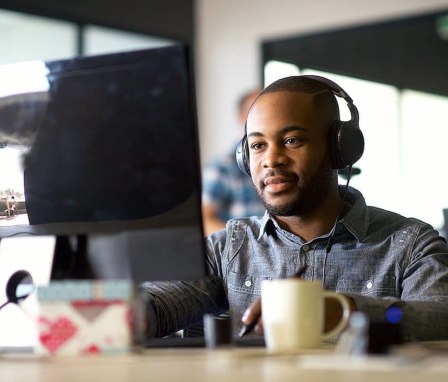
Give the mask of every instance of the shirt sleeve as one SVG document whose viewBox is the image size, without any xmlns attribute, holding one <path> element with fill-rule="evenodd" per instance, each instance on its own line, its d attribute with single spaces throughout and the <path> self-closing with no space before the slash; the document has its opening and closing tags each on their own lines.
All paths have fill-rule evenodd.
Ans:
<svg viewBox="0 0 448 382">
<path fill-rule="evenodd" d="M 149 328 L 145 331 L 149 337 L 163 337 L 200 321 L 205 313 L 213 313 L 217 314 L 221 313 L 225 310 L 219 302 L 221 301 L 220 282 L 215 276 L 210 275 L 201 280 L 190 282 L 183 281 L 163 282 L 151 282 L 145 283 L 145 289 L 149 296 L 147 301 L 146 312 L 148 316 L 148 322 Z"/>
<path fill-rule="evenodd" d="M 413 341 L 417 340 L 424 341 L 448 339 L 448 248 L 444 239 L 428 224 L 421 228 L 409 255 L 409 260 L 405 267 L 401 284 L 401 299 L 385 298 L 381 299 L 354 294 L 349 294 L 354 300 L 359 310 L 367 313 L 371 322 L 387 322 L 386 312 L 393 306 L 399 309 L 401 313 L 400 325 L 403 339 L 407 341 Z"/>
<path fill-rule="evenodd" d="M 202 279 L 194 281 L 145 282 L 144 288 L 147 295 L 146 306 L 146 311 L 149 326 L 146 331 L 147 337 L 162 337 L 168 335 L 195 323 L 202 321 L 203 315 L 207 313 L 220 314 L 228 311 L 228 302 L 222 281 L 221 262 L 221 255 L 225 245 L 226 234 L 224 230 L 212 235 L 215 239 L 207 238 L 207 264 L 209 274 Z M 212 242 L 215 248 L 211 248 Z"/>
</svg>

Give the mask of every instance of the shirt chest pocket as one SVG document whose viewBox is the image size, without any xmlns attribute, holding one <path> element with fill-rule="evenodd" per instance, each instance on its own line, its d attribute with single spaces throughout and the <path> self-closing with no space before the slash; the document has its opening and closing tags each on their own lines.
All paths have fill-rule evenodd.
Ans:
<svg viewBox="0 0 448 382">
<path fill-rule="evenodd" d="M 242 294 L 261 295 L 261 282 L 266 279 L 271 279 L 271 277 L 265 277 L 257 275 L 257 278 L 250 275 L 237 273 L 230 271 L 228 274 L 227 286 L 229 295 L 234 294 Z"/>
<path fill-rule="evenodd" d="M 374 277 L 358 279 L 354 277 L 347 279 L 341 277 L 338 281 L 336 291 L 344 293 L 356 293 L 368 296 L 377 297 L 399 297 L 396 285 L 396 278 L 392 276 L 386 275 L 387 276 L 372 278 Z"/>
</svg>

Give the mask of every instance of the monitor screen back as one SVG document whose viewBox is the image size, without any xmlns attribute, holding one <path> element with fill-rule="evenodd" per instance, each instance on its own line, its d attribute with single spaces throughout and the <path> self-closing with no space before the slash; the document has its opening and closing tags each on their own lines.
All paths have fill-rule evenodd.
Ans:
<svg viewBox="0 0 448 382">
<path fill-rule="evenodd" d="M 195 279 L 205 275 L 205 260 L 200 204 L 200 168 L 194 91 L 187 48 L 180 44 L 166 47 L 141 51 L 79 58 L 45 63 L 48 90 L 39 92 L 32 91 L 8 98 L 8 116 L 16 110 L 16 128 L 8 131 L 16 143 L 22 139 L 28 150 L 23 154 L 23 177 L 24 181 L 23 208 L 16 208 L 15 215 L 9 216 L 10 224 L 1 224 L 0 237 L 27 235 L 53 235 L 71 237 L 87 236 L 87 253 L 99 277 L 114 278 L 132 277 L 137 282 L 149 280 Z M 20 195 L 14 199 L 17 206 L 21 204 Z M 2 111 L 0 98 L 0 120 Z"/>
</svg>

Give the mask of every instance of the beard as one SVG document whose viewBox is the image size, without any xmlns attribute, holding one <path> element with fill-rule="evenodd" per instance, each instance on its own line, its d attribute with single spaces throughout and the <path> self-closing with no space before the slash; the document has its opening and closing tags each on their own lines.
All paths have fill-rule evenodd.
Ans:
<svg viewBox="0 0 448 382">
<path fill-rule="evenodd" d="M 298 191 L 295 197 L 288 202 L 280 204 L 270 204 L 265 198 L 262 191 L 265 185 L 261 184 L 256 190 L 264 206 L 269 213 L 274 216 L 283 216 L 304 215 L 318 208 L 328 196 L 334 184 L 334 181 L 337 175 L 331 165 L 330 160 L 326 159 L 322 163 L 314 175 L 309 179 L 300 176 L 297 183 Z M 282 172 L 272 172 L 281 176 Z"/>
</svg>

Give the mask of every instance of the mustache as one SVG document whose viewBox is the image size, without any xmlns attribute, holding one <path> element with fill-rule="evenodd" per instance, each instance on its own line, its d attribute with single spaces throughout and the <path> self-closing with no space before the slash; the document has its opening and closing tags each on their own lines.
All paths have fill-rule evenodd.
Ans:
<svg viewBox="0 0 448 382">
<path fill-rule="evenodd" d="M 265 180 L 271 177 L 281 177 L 292 180 L 298 180 L 299 176 L 295 173 L 283 170 L 284 169 L 268 169 L 261 180 L 260 183 L 264 184 Z"/>
</svg>

